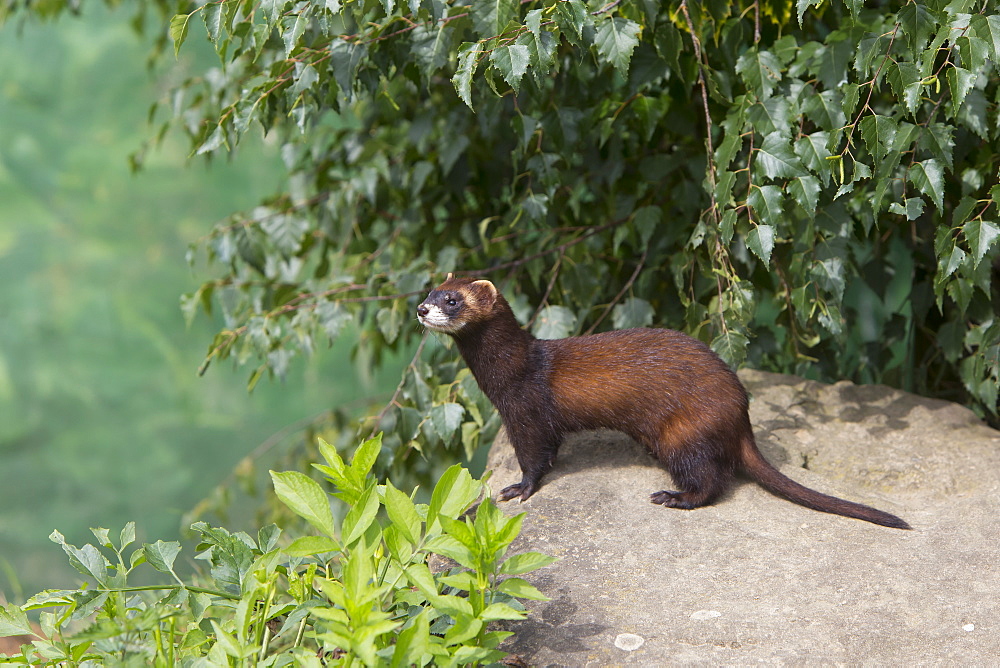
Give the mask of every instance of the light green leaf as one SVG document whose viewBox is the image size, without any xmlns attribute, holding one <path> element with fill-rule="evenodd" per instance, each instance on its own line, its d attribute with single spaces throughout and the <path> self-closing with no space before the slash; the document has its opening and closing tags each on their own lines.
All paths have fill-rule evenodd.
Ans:
<svg viewBox="0 0 1000 668">
<path fill-rule="evenodd" d="M 939 211 L 943 211 L 944 183 L 944 170 L 935 159 L 929 159 L 922 162 L 915 163 L 909 170 L 909 178 L 918 189 L 932 200 Z"/>
<path fill-rule="evenodd" d="M 612 65 L 623 75 L 627 74 L 633 51 L 638 44 L 638 36 L 641 31 L 641 26 L 633 21 L 619 17 L 613 17 L 603 21 L 598 24 L 595 37 L 595 43 L 598 52 L 604 61 Z"/>
<path fill-rule="evenodd" d="M 18 635 L 33 635 L 34 632 L 25 612 L 21 608 L 12 604 L 4 607 L 0 607 L 0 637 L 6 637 Z"/>
<path fill-rule="evenodd" d="M 446 403 L 432 407 L 430 414 L 431 423 L 441 440 L 448 444 L 454 434 L 459 428 L 465 413 L 464 409 L 460 404 L 454 403 Z"/>
<path fill-rule="evenodd" d="M 592 24 L 593 20 L 585 4 L 580 0 L 562 0 L 555 3 L 555 16 L 556 24 L 572 43 L 575 43 L 583 37 L 583 31 L 585 27 Z"/>
<path fill-rule="evenodd" d="M 164 573 L 173 573 L 173 567 L 175 560 L 181 549 L 179 542 L 173 541 L 166 542 L 159 539 L 155 544 L 144 544 L 143 548 L 147 563 L 157 570 Z"/>
<path fill-rule="evenodd" d="M 421 523 L 413 502 L 407 495 L 393 486 L 387 479 L 385 487 L 385 496 L 384 503 L 390 520 L 399 532 L 411 543 L 415 544 L 420 540 Z"/>
<path fill-rule="evenodd" d="M 555 562 L 557 558 L 537 552 L 527 552 L 514 555 L 508 558 L 501 564 L 499 572 L 505 575 L 517 575 L 533 571 Z"/>
<path fill-rule="evenodd" d="M 536 588 L 521 578 L 508 578 L 500 583 L 498 589 L 502 592 L 521 599 L 538 600 L 544 601 L 549 599 Z"/>
<path fill-rule="evenodd" d="M 335 552 L 340 550 L 340 546 L 337 542 L 326 536 L 304 536 L 294 539 L 290 545 L 281 551 L 291 557 L 306 557 L 328 552 Z"/>
<path fill-rule="evenodd" d="M 653 323 L 654 309 L 648 301 L 638 298 L 632 297 L 614 307 L 612 314 L 612 321 L 614 329 L 624 329 L 649 326 Z"/>
<path fill-rule="evenodd" d="M 270 471 L 276 495 L 290 509 L 332 539 L 335 535 L 333 519 L 328 497 L 319 484 L 307 476 L 297 471 L 280 472 Z"/>
<path fill-rule="evenodd" d="M 576 327 L 577 319 L 573 311 L 563 306 L 546 306 L 539 314 L 532 331 L 536 337 L 542 339 L 553 339 L 564 338 L 572 334 Z"/>
<path fill-rule="evenodd" d="M 938 266 L 941 274 L 941 278 L 946 278 L 952 275 L 962 264 L 967 256 L 964 250 L 957 246 L 953 246 L 947 254 L 939 259 Z"/>
<path fill-rule="evenodd" d="M 372 483 L 365 491 L 357 502 L 351 508 L 345 516 L 342 523 L 342 540 L 345 547 L 349 547 L 363 535 L 373 523 L 380 506 L 376 485 Z"/>
<path fill-rule="evenodd" d="M 179 49 L 185 40 L 188 33 L 190 14 L 178 14 L 172 17 L 169 26 L 169 35 L 174 45 L 175 53 L 175 57 L 179 55 Z"/>
<path fill-rule="evenodd" d="M 967 222 L 963 225 L 963 234 L 972 253 L 973 261 L 973 269 L 977 268 L 982 259 L 994 244 L 1000 234 L 1000 228 L 996 223 L 978 218 Z"/>
<path fill-rule="evenodd" d="M 353 456 L 350 466 L 350 471 L 356 482 L 361 483 L 366 475 L 371 471 L 377 458 L 381 451 L 382 443 L 382 432 L 379 432 L 373 437 L 363 442 L 356 450 Z"/>
<path fill-rule="evenodd" d="M 767 265 L 769 263 L 774 244 L 775 233 L 775 229 L 769 225 L 762 224 L 756 226 L 747 234 L 746 241 L 747 248 L 751 251 Z"/>
</svg>

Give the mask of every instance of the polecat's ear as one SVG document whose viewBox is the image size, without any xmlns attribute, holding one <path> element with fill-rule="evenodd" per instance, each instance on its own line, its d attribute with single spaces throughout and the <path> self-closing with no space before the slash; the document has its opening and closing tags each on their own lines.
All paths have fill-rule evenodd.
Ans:
<svg viewBox="0 0 1000 668">
<path fill-rule="evenodd" d="M 488 301 L 490 307 L 495 303 L 498 293 L 496 288 L 491 281 L 484 279 L 480 279 L 471 283 L 471 286 L 478 288 L 481 293 L 483 298 Z"/>
<path fill-rule="evenodd" d="M 454 276 L 455 275 L 451 272 L 449 272 L 446 277 L 446 281 L 449 280 L 451 280 Z"/>
</svg>

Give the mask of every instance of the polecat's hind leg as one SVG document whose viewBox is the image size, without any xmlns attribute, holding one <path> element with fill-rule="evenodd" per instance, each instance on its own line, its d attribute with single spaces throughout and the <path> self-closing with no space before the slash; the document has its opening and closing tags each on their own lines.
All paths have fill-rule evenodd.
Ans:
<svg viewBox="0 0 1000 668">
<path fill-rule="evenodd" d="M 524 477 L 520 483 L 517 483 L 504 488 L 499 492 L 497 498 L 501 501 L 506 501 L 519 497 L 522 502 L 535 493 L 540 485 L 538 481 L 534 481 Z"/>
<path fill-rule="evenodd" d="M 684 451 L 671 453 L 663 463 L 681 491 L 663 490 L 650 495 L 651 502 L 673 508 L 684 509 L 691 509 L 711 504 L 730 486 L 733 476 L 732 467 L 719 463 L 720 457 L 711 454 L 715 448 L 711 445 L 706 449 L 702 443 L 696 448 L 687 447 Z"/>
</svg>

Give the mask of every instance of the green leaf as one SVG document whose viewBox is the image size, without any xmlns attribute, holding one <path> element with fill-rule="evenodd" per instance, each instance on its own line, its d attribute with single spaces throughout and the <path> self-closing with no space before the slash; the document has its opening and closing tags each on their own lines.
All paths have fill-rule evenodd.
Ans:
<svg viewBox="0 0 1000 668">
<path fill-rule="evenodd" d="M 494 49 L 490 57 L 493 65 L 501 74 L 506 82 L 517 92 L 521 79 L 527 70 L 529 65 L 530 51 L 527 45 L 520 44 L 514 44 L 509 46 L 501 47 Z"/>
<path fill-rule="evenodd" d="M 762 224 L 756 226 L 747 234 L 746 241 L 747 248 L 763 261 L 765 265 L 769 264 L 774 244 L 775 233 L 775 229 L 769 225 Z"/>
<path fill-rule="evenodd" d="M 747 203 L 753 208 L 757 215 L 763 223 L 773 226 L 780 223 L 783 213 L 783 195 L 780 187 L 772 185 L 765 185 L 751 190 Z"/>
<path fill-rule="evenodd" d="M 174 45 L 175 57 L 179 56 L 179 50 L 186 38 L 188 33 L 190 14 L 178 14 L 172 17 L 169 26 L 169 35 Z"/>
<path fill-rule="evenodd" d="M 810 175 L 796 179 L 789 183 L 788 192 L 803 209 L 811 219 L 815 217 L 819 194 L 821 190 L 821 185 L 819 181 L 816 177 Z"/>
<path fill-rule="evenodd" d="M 775 132 L 766 136 L 762 144 L 756 153 L 756 161 L 758 168 L 770 179 L 784 178 L 792 178 L 807 175 L 798 157 L 793 151 L 789 142 L 780 132 Z"/>
<path fill-rule="evenodd" d="M 0 608 L 0 637 L 6 637 L 18 635 L 34 635 L 34 631 L 24 611 L 16 605 L 11 604 Z"/>
<path fill-rule="evenodd" d="M 443 442 L 448 443 L 461 425 L 466 410 L 459 403 L 446 403 L 432 407 L 430 414 L 430 420 L 435 430 Z"/>
<path fill-rule="evenodd" d="M 970 248 L 973 260 L 973 268 L 976 269 L 986 254 L 994 244 L 1000 234 L 1000 228 L 996 223 L 978 218 L 967 222 L 963 226 L 963 234 Z"/>
<path fill-rule="evenodd" d="M 736 64 L 736 70 L 750 90 L 754 92 L 759 100 L 763 101 L 770 97 L 775 87 L 782 77 L 782 68 L 779 59 L 773 54 L 767 51 L 759 51 L 756 47 L 752 47 L 741 55 Z"/>
<path fill-rule="evenodd" d="M 843 108 L 844 98 L 840 91 L 830 90 L 808 96 L 802 107 L 803 113 L 821 128 L 828 131 L 833 131 L 846 125 L 846 117 Z"/>
<path fill-rule="evenodd" d="M 957 115 L 968 94 L 972 89 L 979 75 L 966 69 L 958 67 L 952 67 L 948 69 L 946 76 L 951 94 L 951 106 L 952 116 Z"/>
<path fill-rule="evenodd" d="M 575 331 L 577 319 L 575 314 L 569 309 L 563 306 L 547 306 L 540 312 L 533 328 L 533 332 L 536 337 L 542 339 L 553 339 L 564 338 L 571 335 Z"/>
<path fill-rule="evenodd" d="M 846 283 L 844 261 L 838 256 L 821 261 L 814 261 L 811 269 L 810 274 L 820 287 L 834 297 L 838 304 L 842 301 Z"/>
<path fill-rule="evenodd" d="M 900 25 L 910 47 L 913 52 L 917 52 L 923 49 L 936 30 L 938 22 L 936 17 L 924 3 L 908 3 L 898 12 L 896 20 Z"/>
<path fill-rule="evenodd" d="M 290 509 L 329 537 L 335 537 L 333 518 L 328 497 L 319 484 L 307 476 L 297 471 L 280 472 L 270 471 L 275 492 L 279 499 Z"/>
<path fill-rule="evenodd" d="M 506 559 L 501 565 L 499 570 L 500 574 L 509 575 L 517 575 L 533 571 L 548 565 L 558 560 L 556 557 L 549 556 L 538 552 L 527 552 L 514 555 Z"/>
<path fill-rule="evenodd" d="M 484 39 L 499 36 L 506 26 L 518 16 L 519 8 L 519 0 L 473 0 L 471 7 L 471 14 L 474 28 L 479 38 Z"/>
<path fill-rule="evenodd" d="M 919 136 L 918 146 L 922 149 L 930 151 L 935 158 L 951 168 L 953 164 L 954 134 L 954 126 L 943 123 L 930 123 Z"/>
<path fill-rule="evenodd" d="M 493 603 L 485 608 L 478 618 L 484 622 L 500 620 L 519 620 L 523 619 L 527 616 L 527 612 L 517 610 L 505 603 Z M 544 598 L 542 600 L 548 600 Z"/>
<path fill-rule="evenodd" d="M 641 31 L 641 26 L 633 21 L 619 17 L 612 17 L 599 23 L 596 30 L 595 43 L 597 50 L 604 62 L 611 64 L 623 75 L 627 74 L 633 51 L 639 42 L 638 36 Z"/>
<path fill-rule="evenodd" d="M 908 173 L 910 179 L 915 186 L 932 200 L 939 211 L 943 211 L 944 185 L 944 170 L 936 160 L 929 159 L 922 162 L 914 163 Z"/>
<path fill-rule="evenodd" d="M 351 508 L 345 516 L 342 523 L 342 540 L 345 547 L 349 547 L 365 533 L 375 520 L 376 515 L 380 507 L 380 503 L 377 491 L 377 487 L 373 482 Z"/>
<path fill-rule="evenodd" d="M 323 553 L 340 551 L 341 545 L 327 536 L 303 536 L 291 541 L 293 542 L 281 551 L 291 557 L 305 557 L 312 556 Z"/>
<path fill-rule="evenodd" d="M 224 4 L 220 3 L 210 3 L 203 6 L 202 15 L 208 35 L 213 44 L 218 48 L 219 44 L 219 38 L 221 34 Z"/>
<path fill-rule="evenodd" d="M 439 515 L 453 519 L 466 510 L 472 502 L 478 498 L 482 487 L 481 483 L 474 481 L 467 470 L 457 464 L 449 468 L 440 478 L 433 491 L 427 514 L 427 525 L 429 529 Z"/>
<path fill-rule="evenodd" d="M 749 341 L 746 336 L 733 330 L 730 330 L 720 335 L 713 340 L 711 344 L 712 351 L 715 351 L 726 364 L 733 368 L 737 368 L 746 359 L 746 351 Z"/>
<path fill-rule="evenodd" d="M 360 485 L 368 474 L 372 469 L 382 448 L 382 433 L 380 432 L 373 437 L 364 441 L 356 450 L 353 456 L 349 469 L 356 483 Z"/>
<path fill-rule="evenodd" d="M 872 156 L 879 159 L 885 156 L 892 146 L 895 138 L 897 127 L 896 123 L 889 117 L 875 114 L 866 116 L 860 122 L 861 133 Z"/>
<path fill-rule="evenodd" d="M 539 600 L 544 601 L 549 599 L 536 588 L 521 578 L 508 578 L 500 583 L 498 590 L 502 592 L 520 599 Z"/>
<path fill-rule="evenodd" d="M 155 544 L 143 544 L 144 554 L 147 562 L 154 568 L 159 571 L 165 573 L 173 573 L 173 567 L 175 560 L 181 549 L 179 542 L 173 541 L 166 542 L 159 539 Z"/>
<path fill-rule="evenodd" d="M 584 28 L 594 23 L 585 4 L 580 0 L 562 0 L 555 3 L 555 16 L 556 24 L 573 44 L 582 39 Z"/>
<path fill-rule="evenodd" d="M 938 265 L 941 279 L 950 277 L 961 265 L 965 260 L 967 256 L 964 250 L 957 246 L 953 246 L 950 251 L 944 256 L 939 258 Z"/>
<path fill-rule="evenodd" d="M 985 15 L 980 13 L 974 13 L 969 20 L 969 26 L 975 32 L 976 36 L 983 40 L 987 48 L 988 57 L 991 58 L 994 64 L 1000 64 L 1000 15 L 994 14 Z"/>
<path fill-rule="evenodd" d="M 400 533 L 409 541 L 414 544 L 419 542 L 421 531 L 421 522 L 412 500 L 405 494 L 393 486 L 391 482 L 387 480 L 385 486 L 385 505 L 389 519 Z"/>
<path fill-rule="evenodd" d="M 807 168 L 824 177 L 824 181 L 828 183 L 830 171 L 830 161 L 826 159 L 831 155 L 827 147 L 829 139 L 828 133 L 822 131 L 800 137 L 795 143 L 795 153 L 800 158 Z"/>
<path fill-rule="evenodd" d="M 478 57 L 481 52 L 480 46 L 476 43 L 466 42 L 461 45 L 458 54 L 458 67 L 452 81 L 459 98 L 472 110 L 471 91 L 471 82 L 478 64 Z"/>
<path fill-rule="evenodd" d="M 632 297 L 614 307 L 612 314 L 612 322 L 614 329 L 625 329 L 639 327 L 649 327 L 653 322 L 654 310 L 651 304 L 643 299 Z"/>
</svg>

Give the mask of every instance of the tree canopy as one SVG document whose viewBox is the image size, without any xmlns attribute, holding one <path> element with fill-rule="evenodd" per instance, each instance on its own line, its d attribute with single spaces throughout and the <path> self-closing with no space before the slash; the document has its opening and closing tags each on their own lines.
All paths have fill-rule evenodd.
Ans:
<svg viewBox="0 0 1000 668">
<path fill-rule="evenodd" d="M 351 321 L 363 330 L 358 347 L 376 363 L 388 349 L 413 349 L 423 334 L 412 318 L 416 302 L 447 272 L 489 276 L 507 294 L 521 319 L 543 338 L 648 324 L 682 329 L 708 342 L 727 362 L 821 378 L 879 382 L 965 402 L 985 415 L 996 415 L 1000 333 L 993 275 L 997 256 L 1000 20 L 996 1 L 861 2 L 857 0 L 738 1 L 570 0 L 229 0 L 203 3 L 157 1 L 142 6 L 144 21 L 161 27 L 160 58 L 198 38 L 212 41 L 220 65 L 177 82 L 152 113 L 159 134 L 173 127 L 188 134 L 194 156 L 239 155 L 240 139 L 260 128 L 282 147 L 288 187 L 218 225 L 192 248 L 192 258 L 207 258 L 213 275 L 182 303 L 186 312 L 219 311 L 227 324 L 210 346 L 205 365 L 229 357 L 250 368 L 250 386 L 267 373 L 281 376 L 296 357 L 338 337 Z M 434 340 L 419 347 L 393 399 L 376 420 L 391 447 L 474 447 L 497 426 L 455 352 Z M 66 2 L 50 0 L 25 5 L 39 15 L 58 13 Z M 8 3 L 8 20 L 26 10 Z"/>
</svg>

